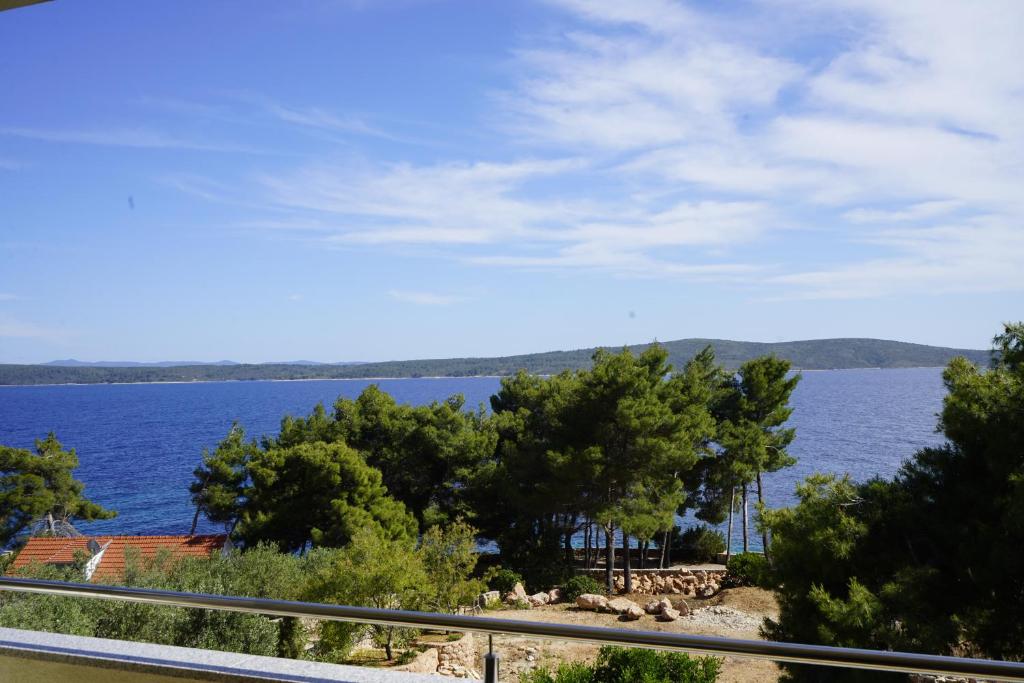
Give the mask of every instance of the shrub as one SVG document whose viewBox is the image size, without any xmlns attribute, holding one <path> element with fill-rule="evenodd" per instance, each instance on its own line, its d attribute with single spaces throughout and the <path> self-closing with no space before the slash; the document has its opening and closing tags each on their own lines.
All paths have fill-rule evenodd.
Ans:
<svg viewBox="0 0 1024 683">
<path fill-rule="evenodd" d="M 763 554 L 747 552 L 731 556 L 727 568 L 727 579 L 731 585 L 744 586 L 757 586 L 766 588 L 770 587 L 770 567 L 767 560 Z"/>
<path fill-rule="evenodd" d="M 588 593 L 593 594 L 604 594 L 604 589 L 596 580 L 589 576 L 585 575 L 580 575 L 571 578 L 562 585 L 562 597 L 565 602 L 574 602 L 580 595 Z"/>
<path fill-rule="evenodd" d="M 492 590 L 499 591 L 503 596 L 507 593 L 513 590 L 516 583 L 523 583 L 523 577 L 518 573 L 509 569 L 498 568 L 488 580 L 488 587 Z"/>
<path fill-rule="evenodd" d="M 702 525 L 688 528 L 679 538 L 679 552 L 686 560 L 699 563 L 713 561 L 717 555 L 725 551 L 726 547 L 724 536 L 719 532 Z"/>
<path fill-rule="evenodd" d="M 522 683 L 714 683 L 720 672 L 722 660 L 712 657 L 691 657 L 685 654 L 663 652 L 641 649 L 626 649 L 614 647 L 602 647 L 596 664 L 588 665 L 579 663 L 561 664 L 554 673 L 546 669 L 538 669 L 522 675 L 520 679 Z"/>
</svg>

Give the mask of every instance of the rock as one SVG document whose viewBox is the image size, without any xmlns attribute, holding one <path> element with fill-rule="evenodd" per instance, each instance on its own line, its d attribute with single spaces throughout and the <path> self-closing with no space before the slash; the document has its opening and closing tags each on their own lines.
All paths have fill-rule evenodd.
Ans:
<svg viewBox="0 0 1024 683">
<path fill-rule="evenodd" d="M 634 603 L 622 613 L 622 616 L 625 620 L 630 621 L 639 620 L 645 613 L 643 609 Z"/>
<path fill-rule="evenodd" d="M 667 608 L 669 609 L 664 609 L 657 615 L 656 619 L 663 622 L 674 621 L 678 619 L 681 615 L 680 611 L 672 608 Z"/>
<path fill-rule="evenodd" d="M 439 662 L 438 648 L 429 648 L 428 649 L 416 655 L 414 659 L 407 664 L 394 667 L 395 669 L 412 673 L 428 673 L 432 674 L 437 673 Z"/>
<path fill-rule="evenodd" d="M 715 589 L 711 585 L 706 584 L 698 589 L 698 594 L 702 597 L 707 598 L 712 597 L 715 593 Z"/>
<path fill-rule="evenodd" d="M 581 594 L 576 601 L 576 605 L 581 609 L 598 611 L 603 610 L 608 608 L 608 601 L 606 597 L 602 595 L 592 594 Z"/>
<path fill-rule="evenodd" d="M 485 608 L 488 604 L 502 600 L 501 599 L 500 591 L 488 591 L 481 594 L 478 598 L 478 605 Z"/>
<path fill-rule="evenodd" d="M 553 588 L 548 592 L 549 600 L 549 604 L 553 604 L 561 602 L 562 598 L 562 590 L 559 588 Z"/>
<path fill-rule="evenodd" d="M 531 606 L 536 607 L 542 606 L 548 604 L 550 599 L 548 593 L 541 592 L 530 596 L 528 596 L 527 600 Z"/>
<path fill-rule="evenodd" d="M 649 614 L 655 615 L 661 612 L 662 608 L 660 601 L 648 601 L 644 606 L 644 611 Z"/>
<path fill-rule="evenodd" d="M 527 600 L 528 596 L 522 584 L 518 582 L 514 586 L 512 591 L 519 599 L 523 600 Z"/>
<path fill-rule="evenodd" d="M 663 600 L 658 601 L 658 612 L 662 612 L 666 609 L 674 609 L 673 604 L 666 598 L 661 599 Z"/>
<path fill-rule="evenodd" d="M 611 611 L 617 614 L 624 614 L 632 607 L 636 607 L 642 615 L 644 610 L 631 600 L 624 598 L 615 598 L 607 602 L 607 608 Z"/>
<path fill-rule="evenodd" d="M 676 603 L 675 607 L 680 613 L 681 616 L 686 616 L 690 614 L 690 609 L 688 604 L 684 600 L 680 600 Z"/>
</svg>

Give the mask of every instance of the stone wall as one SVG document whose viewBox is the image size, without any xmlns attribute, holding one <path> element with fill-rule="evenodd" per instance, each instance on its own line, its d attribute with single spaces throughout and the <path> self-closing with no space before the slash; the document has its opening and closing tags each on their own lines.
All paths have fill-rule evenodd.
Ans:
<svg viewBox="0 0 1024 683">
<path fill-rule="evenodd" d="M 633 593 L 652 594 L 678 594 L 687 597 L 710 597 L 719 591 L 725 574 L 725 570 L 688 570 L 684 569 L 664 570 L 631 570 Z M 617 573 L 614 580 L 616 592 L 625 593 L 625 581 L 622 573 Z"/>
</svg>

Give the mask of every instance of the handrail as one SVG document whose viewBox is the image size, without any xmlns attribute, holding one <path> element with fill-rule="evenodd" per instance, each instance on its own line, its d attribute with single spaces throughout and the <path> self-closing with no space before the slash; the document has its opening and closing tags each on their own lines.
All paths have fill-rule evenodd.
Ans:
<svg viewBox="0 0 1024 683">
<path fill-rule="evenodd" d="M 517 635 L 717 655 L 749 657 L 792 663 L 897 672 L 974 677 L 996 680 L 1024 682 L 1024 663 L 933 655 L 767 641 L 757 641 L 675 633 L 640 631 L 577 625 L 545 623 L 462 615 L 431 613 L 267 599 L 178 592 L 173 591 L 18 578 L 3 576 L 0 580 L 0 590 L 126 601 L 139 603 L 220 610 L 288 617 L 303 617 L 361 623 L 484 633 L 494 635 Z"/>
</svg>

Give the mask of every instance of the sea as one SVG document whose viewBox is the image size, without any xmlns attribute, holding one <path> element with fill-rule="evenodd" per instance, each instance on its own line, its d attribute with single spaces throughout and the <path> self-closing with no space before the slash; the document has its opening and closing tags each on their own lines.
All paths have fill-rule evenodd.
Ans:
<svg viewBox="0 0 1024 683">
<path fill-rule="evenodd" d="M 187 489 L 205 448 L 212 450 L 237 420 L 251 437 L 277 433 L 283 415 L 305 416 L 319 402 L 328 407 L 340 396 L 353 398 L 373 383 L 402 403 L 419 405 L 462 393 L 469 409 L 485 404 L 500 385 L 498 377 L 357 380 L 267 381 L 96 385 L 0 386 L 0 444 L 28 449 L 51 430 L 66 447 L 76 449 L 80 464 L 75 476 L 84 482 L 87 497 L 119 513 L 115 519 L 81 524 L 79 531 L 90 534 L 187 534 L 194 514 Z M 766 476 L 766 498 L 771 508 L 793 503 L 796 484 L 815 471 L 848 474 L 857 480 L 890 476 L 920 448 L 944 442 L 935 425 L 945 392 L 940 368 L 805 371 L 791 401 L 796 438 L 789 451 L 797 458 L 797 465 Z M 223 530 L 202 521 L 201 533 Z M 759 539 L 752 539 L 752 548 L 759 548 Z"/>
</svg>

